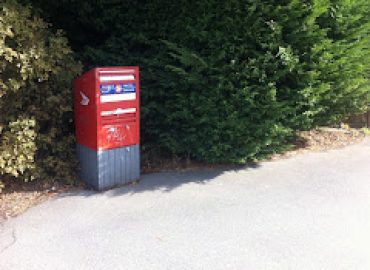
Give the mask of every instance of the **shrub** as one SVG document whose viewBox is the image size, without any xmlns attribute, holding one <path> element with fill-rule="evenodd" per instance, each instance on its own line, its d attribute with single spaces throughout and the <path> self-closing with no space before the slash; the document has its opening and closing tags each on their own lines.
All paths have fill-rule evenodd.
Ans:
<svg viewBox="0 0 370 270">
<path fill-rule="evenodd" d="M 313 57 L 312 70 L 314 70 L 319 74 L 317 78 L 316 85 L 322 85 L 325 90 L 317 99 L 317 105 L 323 109 L 315 116 L 314 123 L 321 124 L 336 123 L 352 115 L 364 112 L 367 108 L 370 95 L 370 85 L 369 81 L 370 67 L 370 6 L 369 1 L 365 0 L 348 1 L 344 0 L 333 0 L 331 1 L 316 1 L 323 5 L 325 11 L 317 18 L 317 23 L 325 32 L 325 39 L 314 48 L 312 53 Z"/>
<path fill-rule="evenodd" d="M 72 121 L 72 104 L 71 81 L 80 71 L 80 65 L 73 60 L 72 53 L 65 39 L 60 31 L 55 33 L 49 30 L 49 25 L 38 17 L 33 15 L 29 7 L 22 6 L 14 1 L 5 1 L 0 10 L 0 146 L 0 174 L 26 180 L 32 180 L 37 178 L 60 179 L 69 180 L 74 174 L 76 165 L 74 151 Z"/>
<path fill-rule="evenodd" d="M 115 32 L 100 46 L 87 48 L 81 55 L 85 62 L 97 64 L 104 63 L 116 65 L 129 64 L 140 64 L 142 71 L 142 134 L 144 147 L 156 149 L 163 152 L 209 162 L 243 162 L 264 156 L 282 149 L 287 138 L 293 135 L 295 128 L 310 125 L 309 117 L 299 113 L 306 101 L 304 93 L 307 89 L 305 78 L 300 78 L 298 71 L 303 67 L 293 49 L 291 40 L 286 40 L 285 25 L 295 23 L 295 19 L 304 16 L 305 8 L 294 11 L 298 4 L 291 7 L 279 7 L 272 1 L 229 1 L 225 2 L 213 1 L 183 1 L 180 6 L 174 2 L 168 1 L 165 8 L 161 1 L 154 1 L 144 9 L 138 8 L 131 9 L 126 19 L 115 24 Z M 308 41 L 309 35 L 303 35 L 304 39 L 300 44 Z"/>
<path fill-rule="evenodd" d="M 316 125 L 331 124 L 363 109 L 369 89 L 369 6 L 367 0 L 352 1 L 344 0 L 290 0 L 276 1 L 234 0 L 228 1 L 162 0 L 127 2 L 100 1 L 95 6 L 83 5 L 84 1 L 73 1 L 63 0 L 54 2 L 39 0 L 34 2 L 44 10 L 46 15 L 66 30 L 79 55 L 87 67 L 106 65 L 140 65 L 142 78 L 142 142 L 145 149 L 211 162 L 225 161 L 240 162 L 261 157 L 284 148 L 287 140 L 298 130 L 311 128 Z M 63 7 L 67 17 L 53 15 Z M 73 27 L 70 21 L 76 21 L 80 28 Z M 91 38 L 91 32 L 98 38 Z"/>
</svg>

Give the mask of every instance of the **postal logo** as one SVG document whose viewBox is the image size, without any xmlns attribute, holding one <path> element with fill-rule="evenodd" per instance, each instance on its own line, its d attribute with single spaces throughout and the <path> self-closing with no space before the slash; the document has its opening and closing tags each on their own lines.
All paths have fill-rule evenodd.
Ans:
<svg viewBox="0 0 370 270">
<path fill-rule="evenodd" d="M 122 86 L 118 84 L 118 85 L 115 86 L 115 89 L 116 93 L 121 93 L 122 91 Z"/>
</svg>

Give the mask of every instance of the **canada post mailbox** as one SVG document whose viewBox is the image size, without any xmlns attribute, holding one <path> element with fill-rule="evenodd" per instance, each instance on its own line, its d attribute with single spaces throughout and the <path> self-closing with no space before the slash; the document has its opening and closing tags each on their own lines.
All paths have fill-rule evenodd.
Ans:
<svg viewBox="0 0 370 270">
<path fill-rule="evenodd" d="M 107 67 L 103 68 L 96 68 L 85 73 L 74 81 L 75 118 L 77 145 L 77 152 L 80 163 L 80 178 L 98 190 L 103 190 L 137 180 L 140 176 L 139 132 L 140 128 L 139 83 L 139 67 Z"/>
</svg>

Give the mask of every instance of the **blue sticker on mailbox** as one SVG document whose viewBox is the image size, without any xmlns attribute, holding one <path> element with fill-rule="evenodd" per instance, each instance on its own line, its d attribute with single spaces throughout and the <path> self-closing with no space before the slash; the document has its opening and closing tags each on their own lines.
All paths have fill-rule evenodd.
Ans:
<svg viewBox="0 0 370 270">
<path fill-rule="evenodd" d="M 136 92 L 136 84 L 134 83 L 130 83 L 128 84 L 101 84 L 100 87 L 100 93 L 104 95 L 105 94 L 117 94 L 132 93 Z"/>
</svg>

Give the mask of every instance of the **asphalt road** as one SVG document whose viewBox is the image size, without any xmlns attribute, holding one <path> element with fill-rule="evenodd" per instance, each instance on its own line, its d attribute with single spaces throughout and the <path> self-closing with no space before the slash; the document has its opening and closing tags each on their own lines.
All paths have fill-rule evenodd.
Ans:
<svg viewBox="0 0 370 270">
<path fill-rule="evenodd" d="M 87 191 L 67 194 L 33 208 L 22 215 L 6 222 L 0 230 L 0 270 L 85 269 L 165 269 L 258 270 L 263 269 L 326 270 L 370 270 L 370 138 L 363 143 L 338 150 L 300 155 L 286 160 L 260 163 L 257 167 L 226 171 L 214 170 L 180 173 L 164 173 L 145 175 L 139 185 L 98 193 Z"/>
</svg>

